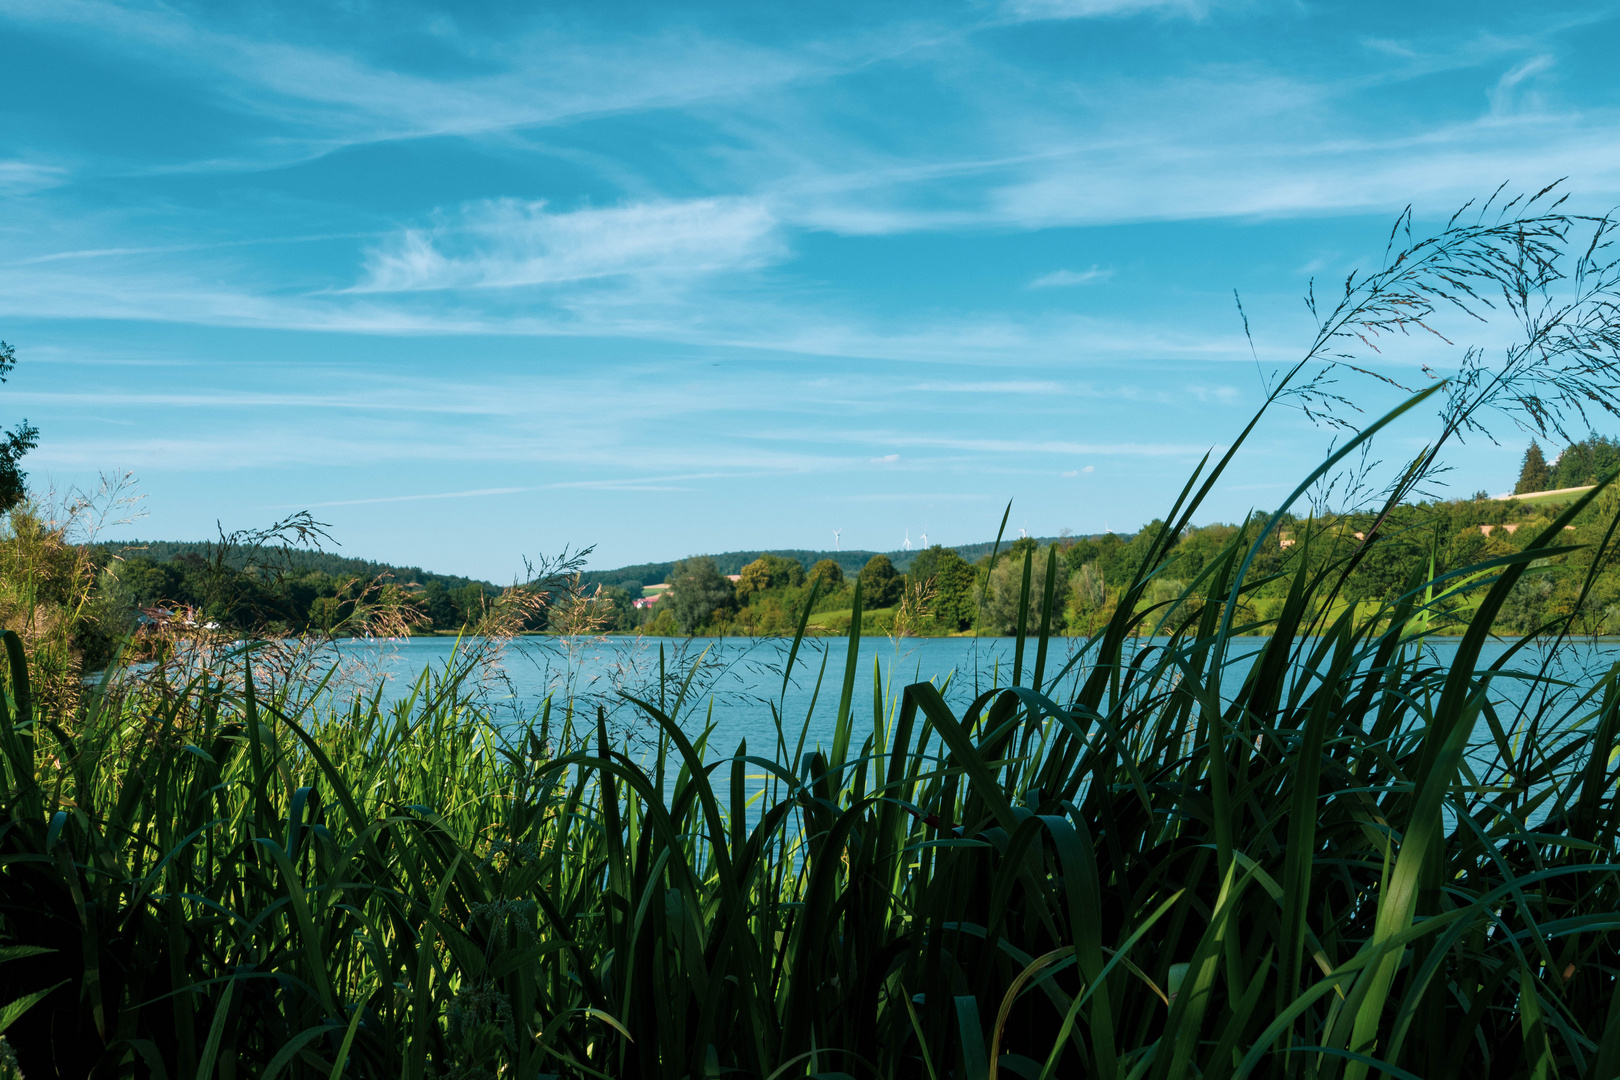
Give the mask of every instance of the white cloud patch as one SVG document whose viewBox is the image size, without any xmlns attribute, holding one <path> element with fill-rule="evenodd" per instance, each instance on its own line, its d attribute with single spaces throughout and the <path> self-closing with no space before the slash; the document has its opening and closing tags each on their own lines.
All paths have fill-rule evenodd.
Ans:
<svg viewBox="0 0 1620 1080">
<path fill-rule="evenodd" d="M 659 202 L 557 213 L 547 211 L 545 203 L 504 199 L 471 204 L 450 220 L 430 228 L 410 228 L 368 254 L 363 281 L 354 292 L 398 292 L 463 288 L 497 288 L 557 284 L 626 275 L 674 278 L 756 268 L 784 255 L 773 214 L 758 200 L 719 198 L 679 202 Z"/>
<path fill-rule="evenodd" d="M 1079 286 L 1107 280 L 1113 276 L 1113 270 L 1094 265 L 1087 270 L 1078 272 L 1065 269 L 1056 270 L 1040 276 L 1031 281 L 1028 286 L 1032 289 Z"/>
<path fill-rule="evenodd" d="M 1009 0 L 1004 9 L 1015 18 L 1027 21 L 1130 16 L 1149 12 L 1199 17 L 1207 12 L 1208 4 L 1197 0 Z"/>
<path fill-rule="evenodd" d="M 1055 395 L 1066 393 L 1064 386 L 1054 381 L 1022 380 L 927 382 L 911 386 L 910 391 L 919 392 L 985 394 Z"/>
<path fill-rule="evenodd" d="M 1362 44 L 1367 48 L 1384 55 L 1408 60 L 1418 58 L 1418 52 L 1406 43 L 1392 38 L 1372 37 L 1363 38 Z"/>
<path fill-rule="evenodd" d="M 910 447 L 927 447 L 956 450 L 999 453 L 1126 456 L 1135 457 L 1170 457 L 1199 455 L 1210 451 L 1212 447 L 1190 444 L 1118 442 L 1114 443 L 1084 443 L 1053 439 L 1008 439 L 939 437 L 875 433 L 868 436 L 869 442 Z"/>
<path fill-rule="evenodd" d="M 1500 78 L 1489 94 L 1492 115 L 1505 116 L 1524 111 L 1540 111 L 1546 104 L 1533 88 L 1535 78 L 1551 70 L 1555 65 L 1554 57 L 1547 54 L 1540 54 L 1517 64 Z"/>
<path fill-rule="evenodd" d="M 22 160 L 0 160 L 0 196 L 15 197 L 54 187 L 66 182 L 69 174 L 67 168 Z"/>
</svg>

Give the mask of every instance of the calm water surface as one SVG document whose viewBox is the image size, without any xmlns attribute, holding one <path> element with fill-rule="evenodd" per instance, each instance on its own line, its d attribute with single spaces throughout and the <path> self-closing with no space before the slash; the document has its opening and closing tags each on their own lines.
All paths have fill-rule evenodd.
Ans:
<svg viewBox="0 0 1620 1080">
<path fill-rule="evenodd" d="M 608 709 L 614 733 L 634 739 L 655 732 L 647 718 L 619 696 L 620 689 L 658 704 L 662 651 L 664 708 L 671 709 L 684 681 L 691 679 L 677 719 L 693 737 L 712 723 L 711 756 L 727 756 L 745 738 L 752 753 L 772 756 L 778 737 L 773 706 L 787 732 L 790 751 L 803 728 L 806 748 L 830 744 L 846 669 L 848 638 L 822 638 L 804 641 L 785 687 L 783 675 L 791 642 L 779 639 L 674 639 L 617 637 L 579 641 L 531 637 L 512 642 L 483 684 L 488 699 L 516 723 L 533 716 L 549 695 L 555 710 L 571 698 L 593 719 L 598 703 Z M 910 639 L 867 638 L 860 642 L 852 703 L 855 748 L 872 729 L 874 677 L 892 699 L 910 682 L 934 681 L 958 714 L 978 692 L 1010 683 L 1016 644 L 1011 638 L 932 638 Z M 424 668 L 444 668 L 457 646 L 454 639 L 434 636 L 383 645 L 351 643 L 343 648 L 385 675 L 384 701 L 405 697 Z M 1558 659 L 1554 672 L 1583 688 L 1620 658 L 1620 641 L 1570 642 Z M 1266 638 L 1237 640 L 1226 683 L 1235 688 Z M 1047 678 L 1062 668 L 1084 644 L 1083 638 L 1059 638 L 1049 644 Z M 1458 649 L 1458 638 L 1431 638 L 1424 646 L 1434 662 L 1447 667 Z M 1523 681 L 1504 678 L 1494 683 L 1494 693 L 1504 705 L 1523 699 Z M 1512 670 L 1535 671 L 1546 656 L 1539 648 L 1522 650 L 1509 665 Z M 1482 658 L 1487 665 L 1505 653 L 1509 643 L 1489 642 Z M 1033 641 L 1024 653 L 1025 682 L 1036 658 Z M 1153 647 L 1153 640 L 1141 640 L 1134 648 Z"/>
</svg>

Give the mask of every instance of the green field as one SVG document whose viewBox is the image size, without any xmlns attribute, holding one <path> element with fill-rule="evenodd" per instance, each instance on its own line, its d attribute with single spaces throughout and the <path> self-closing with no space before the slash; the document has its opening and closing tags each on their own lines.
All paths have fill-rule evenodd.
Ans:
<svg viewBox="0 0 1620 1080">
<path fill-rule="evenodd" d="M 815 627 L 825 627 L 831 624 L 841 624 L 847 627 L 850 623 L 853 615 L 853 608 L 843 608 L 811 613 L 808 617 L 808 625 Z M 896 609 L 893 606 L 868 610 L 864 614 L 869 617 L 891 617 Z"/>
<path fill-rule="evenodd" d="M 1513 500 L 1526 505 L 1537 506 L 1549 506 L 1566 505 L 1593 489 L 1589 486 L 1562 491 L 1513 496 Z"/>
</svg>

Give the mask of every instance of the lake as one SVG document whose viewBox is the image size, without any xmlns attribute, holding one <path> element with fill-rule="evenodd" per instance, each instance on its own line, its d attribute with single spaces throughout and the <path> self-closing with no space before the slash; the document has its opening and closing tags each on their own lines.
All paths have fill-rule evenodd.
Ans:
<svg viewBox="0 0 1620 1080">
<path fill-rule="evenodd" d="M 830 745 L 847 661 L 847 637 L 805 639 L 784 691 L 783 675 L 790 639 L 666 639 L 646 637 L 571 639 L 532 637 L 511 641 L 481 682 L 486 701 L 516 722 L 534 716 L 549 695 L 555 711 L 571 698 L 593 720 L 598 704 L 607 709 L 615 736 L 643 743 L 656 729 L 637 708 L 623 701 L 619 690 L 658 704 L 662 650 L 665 710 L 672 708 L 685 680 L 692 678 L 677 718 L 693 737 L 712 721 L 711 756 L 729 755 L 743 738 L 754 755 L 775 756 L 778 734 L 771 706 L 781 715 L 790 750 L 803 728 L 806 748 Z M 855 748 L 872 729 L 874 676 L 892 701 L 908 683 L 933 680 L 958 715 L 979 691 L 1009 684 L 1016 648 L 1012 638 L 911 638 L 898 641 L 880 637 L 861 640 L 852 703 Z M 340 647 L 347 657 L 363 661 L 371 675 L 385 677 L 384 701 L 405 697 L 424 668 L 444 668 L 458 645 L 452 637 L 422 637 L 392 642 L 346 642 Z M 1620 641 L 1582 640 L 1567 643 L 1555 671 L 1577 685 L 1587 686 L 1620 658 Z M 1235 688 L 1252 657 L 1269 639 L 1236 638 L 1227 684 Z M 1080 638 L 1053 638 L 1045 668 L 1049 677 L 1064 666 L 1086 642 Z M 1448 666 L 1458 647 L 1458 638 L 1429 638 L 1423 646 L 1437 664 Z M 1509 705 L 1522 699 L 1522 682 L 1509 678 L 1493 682 L 1493 695 Z M 1532 646 L 1514 659 L 1515 670 L 1535 670 L 1545 657 L 1545 646 Z M 1482 653 L 1486 665 L 1503 655 L 1511 643 L 1491 640 Z M 1035 661 L 1035 643 L 1028 643 L 1024 660 L 1025 683 Z M 1141 649 L 1164 643 L 1163 639 L 1140 639 L 1132 647 Z"/>
</svg>

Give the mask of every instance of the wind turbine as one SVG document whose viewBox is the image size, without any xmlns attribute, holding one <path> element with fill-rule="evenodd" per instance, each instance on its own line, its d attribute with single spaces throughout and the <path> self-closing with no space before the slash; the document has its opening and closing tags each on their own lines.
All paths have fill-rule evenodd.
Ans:
<svg viewBox="0 0 1620 1080">
<path fill-rule="evenodd" d="M 928 542 L 926 532 L 921 533 L 921 545 L 925 550 L 928 546 Z"/>
<path fill-rule="evenodd" d="M 903 545 L 903 550 L 907 551 L 911 551 L 911 543 L 909 537 L 909 528 L 907 528 L 905 538 Z"/>
<path fill-rule="evenodd" d="M 841 530 L 836 529 L 833 530 L 835 538 L 835 552 L 841 552 L 840 543 L 840 539 Z"/>
<path fill-rule="evenodd" d="M 1027 538 L 1028 535 L 1027 530 L 1027 518 L 1024 524 L 1026 526 L 1020 528 L 1020 538 Z"/>
</svg>

